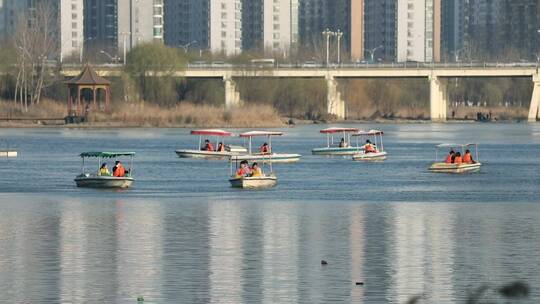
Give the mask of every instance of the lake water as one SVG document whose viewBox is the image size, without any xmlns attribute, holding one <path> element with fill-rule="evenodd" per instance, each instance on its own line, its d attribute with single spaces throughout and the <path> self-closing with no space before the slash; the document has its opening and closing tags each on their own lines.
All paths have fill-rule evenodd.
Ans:
<svg viewBox="0 0 540 304">
<path fill-rule="evenodd" d="M 276 188 L 262 191 L 243 191 L 230 188 L 228 182 L 229 166 L 227 162 L 178 159 L 174 149 L 195 147 L 199 141 L 185 129 L 131 129 L 109 130 L 61 129 L 0 129 L 0 139 L 7 139 L 20 153 L 17 159 L 0 159 L 0 303 L 136 303 L 137 296 L 143 296 L 146 303 L 324 303 L 332 302 L 369 303 L 404 303 L 413 296 L 422 295 L 428 304 L 464 302 L 468 292 L 485 284 L 495 287 L 514 281 L 525 281 L 531 288 L 530 303 L 539 302 L 540 293 L 540 124 L 358 124 L 363 129 L 378 128 L 386 131 L 385 148 L 389 154 L 388 161 L 377 163 L 352 162 L 349 158 L 312 156 L 309 150 L 326 143 L 317 130 L 326 126 L 302 126 L 285 130 L 287 135 L 273 141 L 275 151 L 300 153 L 304 156 L 298 164 L 273 165 L 280 182 Z M 76 188 L 73 179 L 80 171 L 80 152 L 92 150 L 126 150 L 136 152 L 134 188 L 124 191 L 108 191 Z M 482 168 L 478 174 L 450 175 L 428 173 L 427 168 L 435 156 L 434 145 L 443 142 L 479 142 Z M 493 291 L 485 298 L 497 297 Z"/>
</svg>

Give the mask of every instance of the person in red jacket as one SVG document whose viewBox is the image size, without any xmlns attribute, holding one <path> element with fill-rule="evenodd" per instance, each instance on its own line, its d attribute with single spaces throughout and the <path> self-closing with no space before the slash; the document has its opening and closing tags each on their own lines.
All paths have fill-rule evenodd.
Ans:
<svg viewBox="0 0 540 304">
<path fill-rule="evenodd" d="M 201 150 L 206 151 L 214 151 L 214 148 L 211 142 L 207 139 L 206 138 L 205 143 L 204 148 L 203 146 Z"/>
<path fill-rule="evenodd" d="M 453 163 L 454 155 L 455 157 L 455 152 L 452 150 L 450 150 L 449 153 L 446 158 L 445 163 L 448 164 Z"/>
<path fill-rule="evenodd" d="M 125 175 L 125 169 L 120 161 L 116 161 L 115 165 L 113 168 L 113 176 L 116 177 L 124 177 Z"/>
</svg>

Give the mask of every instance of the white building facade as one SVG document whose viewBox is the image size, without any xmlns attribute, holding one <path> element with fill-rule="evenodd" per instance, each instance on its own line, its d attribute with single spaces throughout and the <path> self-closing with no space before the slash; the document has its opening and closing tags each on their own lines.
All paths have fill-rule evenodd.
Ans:
<svg viewBox="0 0 540 304">
<path fill-rule="evenodd" d="M 397 6 L 396 10 L 397 18 L 396 36 L 397 40 L 397 62 L 403 62 L 407 61 L 426 62 L 439 61 L 440 57 L 440 0 L 397 0 Z"/>
<path fill-rule="evenodd" d="M 292 45 L 296 45 L 298 41 L 298 8 L 298 0 L 264 0 L 263 13 L 263 31 L 264 49 L 268 52 L 282 52 L 286 56 L 289 52 Z"/>
<path fill-rule="evenodd" d="M 224 53 L 228 55 L 232 55 L 239 54 L 242 50 L 242 0 L 210 0 L 209 7 L 209 22 L 210 26 L 209 35 L 209 49 L 214 53 Z"/>
</svg>

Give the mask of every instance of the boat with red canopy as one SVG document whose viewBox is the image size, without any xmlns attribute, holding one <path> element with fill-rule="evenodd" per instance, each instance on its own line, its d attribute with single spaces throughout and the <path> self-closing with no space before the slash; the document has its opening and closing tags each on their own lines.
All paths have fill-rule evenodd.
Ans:
<svg viewBox="0 0 540 304">
<path fill-rule="evenodd" d="M 238 135 L 242 138 L 247 139 L 247 154 L 243 154 L 235 155 L 231 156 L 231 160 L 236 161 L 240 160 L 255 161 L 261 161 L 277 163 L 287 163 L 300 161 L 299 160 L 301 156 L 300 154 L 294 154 L 274 153 L 272 146 L 272 136 L 283 136 L 284 133 L 279 131 L 250 131 Z M 261 137 L 266 138 L 266 140 L 259 150 L 260 151 L 254 152 L 253 149 L 253 139 Z"/>
<path fill-rule="evenodd" d="M 240 146 L 226 145 L 224 139 L 233 136 L 234 134 L 227 131 L 216 129 L 204 129 L 200 130 L 192 130 L 190 134 L 199 136 L 198 149 L 191 149 L 175 150 L 176 154 L 181 158 L 191 158 L 214 159 L 223 159 L 241 153 L 247 153 L 246 149 Z M 205 137 L 205 142 L 208 140 L 209 145 L 203 146 L 203 137 Z M 213 137 L 214 139 L 215 147 L 207 137 Z M 223 145 L 223 149 L 219 149 L 220 143 Z"/>
<path fill-rule="evenodd" d="M 330 127 L 319 131 L 322 134 L 326 134 L 327 140 L 327 146 L 325 147 L 312 149 L 312 154 L 317 155 L 350 155 L 354 154 L 358 152 L 358 147 L 350 146 L 351 138 L 351 134 L 359 132 L 359 129 L 355 128 Z M 334 141 L 334 136 L 338 135 L 342 137 L 341 141 Z"/>
<path fill-rule="evenodd" d="M 379 130 L 371 130 L 369 131 L 360 131 L 352 135 L 352 136 L 356 138 L 356 144 L 359 149 L 356 154 L 353 155 L 353 160 L 358 161 L 380 161 L 385 160 L 388 152 L 384 151 L 383 138 L 384 132 Z M 362 146 L 360 146 L 361 141 L 366 143 Z"/>
</svg>

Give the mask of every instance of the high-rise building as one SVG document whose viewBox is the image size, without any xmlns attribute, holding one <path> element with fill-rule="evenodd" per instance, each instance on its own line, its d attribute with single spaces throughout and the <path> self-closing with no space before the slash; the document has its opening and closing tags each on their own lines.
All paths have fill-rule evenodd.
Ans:
<svg viewBox="0 0 540 304">
<path fill-rule="evenodd" d="M 29 25 L 39 13 L 50 13 L 56 22 L 52 22 L 48 25 L 53 27 L 51 32 L 54 33 L 55 44 L 57 45 L 55 53 L 48 56 L 58 58 L 62 58 L 71 55 L 80 54 L 84 37 L 83 34 L 83 0 L 35 0 L 31 1 L 9 0 L 0 0 L 0 39 L 12 37 L 16 34 L 21 17 L 26 18 Z M 42 10 L 51 10 L 46 12 Z"/>
<path fill-rule="evenodd" d="M 463 43 L 465 38 L 465 29 L 468 29 L 469 20 L 468 16 L 465 12 L 465 8 L 468 4 L 469 0 L 442 0 L 442 23 L 441 27 L 442 43 L 442 53 L 450 60 L 455 61 L 460 60 L 460 56 L 464 45 Z"/>
<path fill-rule="evenodd" d="M 350 53 L 352 61 L 361 61 L 364 57 L 364 22 L 365 18 L 364 14 L 365 6 L 365 0 L 351 0 L 350 13 Z"/>
<path fill-rule="evenodd" d="M 441 19 L 441 4 L 440 0 L 397 0 L 397 43 L 396 45 L 398 62 L 410 61 L 425 62 L 436 62 L 440 61 Z"/>
<path fill-rule="evenodd" d="M 301 46 L 315 49 L 319 49 L 324 42 L 324 38 L 322 32 L 328 29 L 334 32 L 340 31 L 344 34 L 341 39 L 342 53 L 350 53 L 351 49 L 351 27 L 353 14 L 351 7 L 358 8 L 359 0 L 299 0 L 299 38 Z M 358 39 L 357 29 L 355 29 L 356 39 Z M 362 13 L 354 12 L 355 17 Z M 355 40 L 357 44 L 359 40 Z"/>
<path fill-rule="evenodd" d="M 278 52 L 287 55 L 291 47 L 298 43 L 298 0 L 243 0 L 243 6 L 242 23 L 243 32 L 242 37 L 243 41 L 242 45 L 244 50 L 263 50 L 268 53 Z"/>
<path fill-rule="evenodd" d="M 372 56 L 374 61 L 379 59 L 386 61 L 394 61 L 396 58 L 396 30 L 397 26 L 396 21 L 397 0 L 364 0 L 364 58 L 370 61 Z"/>
<path fill-rule="evenodd" d="M 229 55 L 241 53 L 242 47 L 242 0 L 166 0 L 164 3 L 165 21 L 165 44 L 172 46 L 190 46 L 202 49 L 207 49 L 215 53 L 224 53 Z"/>
<path fill-rule="evenodd" d="M 84 11 L 85 19 L 85 37 L 87 46 L 105 51 L 109 56 L 118 55 L 123 51 L 127 51 L 139 44 L 147 42 L 163 40 L 163 0 L 85 0 L 85 7 Z"/>
</svg>

